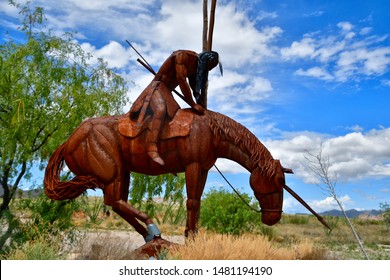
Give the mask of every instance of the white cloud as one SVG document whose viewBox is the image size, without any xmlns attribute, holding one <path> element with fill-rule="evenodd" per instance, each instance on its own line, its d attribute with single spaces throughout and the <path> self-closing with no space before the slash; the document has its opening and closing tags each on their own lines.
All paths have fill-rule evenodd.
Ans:
<svg viewBox="0 0 390 280">
<path fill-rule="evenodd" d="M 297 75 L 301 76 L 305 76 L 317 78 L 323 80 L 333 80 L 333 78 L 325 69 L 318 67 L 313 67 L 307 70 L 299 69 L 294 73 Z"/>
<path fill-rule="evenodd" d="M 219 158 L 216 163 L 216 165 L 221 172 L 224 173 L 229 173 L 234 174 L 245 173 L 249 174 L 249 172 L 236 162 L 227 159 L 221 158 Z M 217 172 L 217 171 L 214 167 L 210 170 Z"/>
<path fill-rule="evenodd" d="M 342 29 L 343 32 L 348 32 L 352 30 L 353 29 L 353 25 L 351 23 L 347 22 L 339 22 L 337 25 L 338 27 Z"/>
<path fill-rule="evenodd" d="M 271 140 L 264 142 L 275 158 L 279 158 L 284 166 L 293 169 L 295 174 L 307 183 L 318 183 L 318 179 L 314 173 L 308 168 L 308 162 L 305 156 L 310 158 L 307 152 L 317 155 L 322 144 L 322 154 L 323 158 L 329 158 L 329 174 L 331 177 L 337 175 L 338 181 L 343 181 L 358 180 L 362 178 L 374 177 L 378 178 L 385 177 L 390 175 L 390 166 L 389 162 L 390 154 L 390 147 L 388 144 L 390 140 L 390 128 L 383 128 L 385 129 L 372 130 L 365 133 L 361 132 L 353 132 L 342 136 L 334 137 L 319 134 L 302 132 L 295 135 L 285 135 L 284 140 Z"/>
<path fill-rule="evenodd" d="M 316 47 L 315 45 L 315 41 L 311 38 L 306 37 L 299 41 L 294 41 L 291 45 L 290 47 L 281 49 L 281 53 L 282 57 L 288 60 L 288 59 L 299 58 L 304 58 L 311 57 L 315 52 Z"/>
<path fill-rule="evenodd" d="M 321 200 L 310 201 L 309 204 L 316 212 L 322 212 L 331 210 L 335 209 L 339 209 L 339 207 L 336 201 L 333 197 L 326 197 L 325 199 Z M 343 195 L 345 196 L 338 197 L 339 202 L 341 203 L 344 209 L 348 209 L 350 204 L 352 204 L 352 200 L 351 199 L 348 195 Z"/>
<path fill-rule="evenodd" d="M 82 43 L 82 47 L 93 55 L 92 62 L 98 58 L 103 58 L 110 67 L 116 67 L 129 82 L 131 88 L 130 99 L 133 100 L 150 81 L 153 77 L 135 62 L 136 55 L 125 42 L 126 39 L 133 43 L 142 54 L 156 70 L 175 49 L 191 49 L 197 51 L 201 51 L 202 13 L 202 2 L 186 0 L 154 1 L 143 0 L 131 1 L 123 0 L 105 1 L 101 0 L 95 1 L 88 0 L 82 1 L 70 0 L 64 1 L 38 0 L 33 3 L 44 7 L 46 16 L 48 20 L 48 27 L 59 34 L 65 31 L 77 31 L 76 38 Z M 216 17 L 213 48 L 219 52 L 226 71 L 223 78 L 212 72 L 210 76 L 209 104 L 215 106 L 210 108 L 216 110 L 223 109 L 225 113 L 232 109 L 236 114 L 257 112 L 264 109 L 256 103 L 269 97 L 273 88 L 270 80 L 259 75 L 259 63 L 266 58 L 274 57 L 279 51 L 273 44 L 283 31 L 277 26 L 262 26 L 260 29 L 256 23 L 266 18 L 276 18 L 278 14 L 271 12 L 260 12 L 256 18 L 250 18 L 247 11 L 235 2 L 224 3 L 220 2 L 216 11 Z M 95 39 L 96 33 L 103 35 L 99 42 L 91 41 L 91 37 Z M 236 100 L 234 104 L 230 106 L 225 104 L 226 100 Z M 252 72 L 251 66 L 257 70 Z"/>
<path fill-rule="evenodd" d="M 92 62 L 95 64 L 98 58 L 103 58 L 107 62 L 109 67 L 114 68 L 121 68 L 126 66 L 129 62 L 131 57 L 129 51 L 125 49 L 122 45 L 115 41 L 111 41 L 106 45 L 99 49 L 97 49 L 89 43 L 82 43 L 81 46 L 86 52 L 92 54 Z"/>
<path fill-rule="evenodd" d="M 346 127 L 346 129 L 356 132 L 362 132 L 364 130 L 361 126 L 357 125 L 353 125 L 353 126 Z"/>
<path fill-rule="evenodd" d="M 385 73 L 390 64 L 390 47 L 383 47 L 370 50 L 371 49 L 361 48 L 349 51 L 345 51 L 340 54 L 337 64 L 338 68 L 339 68 L 337 72 L 339 75 L 340 80 L 344 80 L 353 74 L 376 75 L 380 75 Z"/>
<path fill-rule="evenodd" d="M 95 1 L 88 0 L 82 1 L 70 0 L 64 1 L 38 0 L 33 3 L 45 8 L 45 14 L 48 19 L 48 27 L 58 32 L 67 31 L 78 31 L 77 38 L 87 40 L 98 32 L 104 36 L 102 42 L 113 41 L 124 43 L 126 39 L 132 42 L 138 42 L 142 45 L 150 45 L 154 51 L 159 50 L 168 55 L 176 49 L 190 49 L 201 52 L 201 37 L 203 20 L 202 9 L 202 3 L 197 1 L 179 1 L 175 0 L 167 1 L 153 1 L 143 0 L 131 1 L 125 0 L 105 1 L 101 0 Z M 283 32 L 278 26 L 265 26 L 259 30 L 255 25 L 256 21 L 265 18 L 275 18 L 277 14 L 264 12 L 260 13 L 258 18 L 250 20 L 245 10 L 241 9 L 234 1 L 227 3 L 219 3 L 216 12 L 216 17 L 214 37 L 214 49 L 218 51 L 227 66 L 236 67 L 261 61 L 264 57 L 273 56 L 277 50 L 269 44 Z"/>
<path fill-rule="evenodd" d="M 315 212 L 319 213 L 335 209 L 339 210 L 340 208 L 336 201 L 333 197 L 328 196 L 321 200 L 310 200 L 306 201 Z M 289 196 L 284 199 L 283 204 L 283 211 L 286 213 L 308 213 L 310 212 L 294 198 Z M 340 202 L 345 210 L 350 209 L 354 203 L 351 198 L 347 194 L 342 196 L 338 197 L 339 202 Z"/>
<path fill-rule="evenodd" d="M 261 21 L 265 19 L 273 19 L 278 17 L 277 13 L 275 12 L 269 12 L 263 11 L 259 11 L 257 17 L 256 16 L 256 21 Z"/>
<path fill-rule="evenodd" d="M 381 83 L 383 84 L 381 85 L 388 86 L 390 87 L 390 80 L 386 79 L 384 81 L 383 79 Z"/>
<path fill-rule="evenodd" d="M 283 212 L 288 213 L 304 213 L 304 208 L 295 198 L 291 197 L 288 197 L 283 200 Z"/>
<path fill-rule="evenodd" d="M 3 13 L 13 17 L 18 17 L 19 13 L 18 9 L 17 9 L 13 6 L 11 4 L 10 6 L 8 1 L 4 1 L 0 2 L 0 9 Z"/>
<path fill-rule="evenodd" d="M 225 71 L 224 75 L 222 78 L 216 69 L 212 73 L 209 78 L 209 103 L 208 107 L 212 110 L 221 112 L 230 116 L 241 114 L 252 114 L 257 113 L 263 109 L 260 105 L 256 106 L 259 102 L 268 99 L 273 89 L 270 81 L 267 79 L 260 76 L 256 76 L 252 73 L 237 73 L 239 72 L 229 70 Z"/>
<path fill-rule="evenodd" d="M 283 59 L 287 61 L 292 60 L 302 59 L 306 61 L 311 61 L 318 64 L 307 69 L 301 68 L 294 72 L 299 75 L 325 80 L 332 80 L 340 82 L 344 82 L 352 80 L 358 80 L 362 77 L 380 76 L 384 74 L 388 71 L 390 64 L 390 47 L 382 45 L 387 36 L 370 35 L 372 28 L 368 27 L 355 31 L 356 27 L 348 22 L 341 22 L 336 25 L 340 28 L 339 33 L 329 34 L 325 34 L 321 32 L 315 32 L 304 35 L 302 39 L 294 42 L 288 47 L 281 48 L 280 52 Z"/>
<path fill-rule="evenodd" d="M 365 27 L 361 29 L 360 32 L 361 35 L 366 35 L 372 32 L 372 28 L 370 27 Z"/>
<path fill-rule="evenodd" d="M 319 17 L 323 15 L 324 13 L 325 15 L 325 11 L 319 10 L 318 11 L 310 12 L 312 13 L 307 13 L 302 16 L 306 17 Z"/>
</svg>

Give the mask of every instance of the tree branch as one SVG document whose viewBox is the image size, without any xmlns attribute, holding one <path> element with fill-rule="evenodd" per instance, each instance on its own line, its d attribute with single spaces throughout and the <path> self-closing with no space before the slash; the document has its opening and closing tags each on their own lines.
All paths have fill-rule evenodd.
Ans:
<svg viewBox="0 0 390 280">
<path fill-rule="evenodd" d="M 322 156 L 322 146 L 321 144 L 319 152 L 316 156 L 306 150 L 308 155 L 315 159 L 312 160 L 305 156 L 305 158 L 309 163 L 308 167 L 318 176 L 320 180 L 326 187 L 320 187 L 331 195 L 338 205 L 346 220 L 365 258 L 370 259 L 355 229 L 347 215 L 345 211 L 341 201 L 339 199 L 335 189 L 336 182 L 337 178 L 336 174 L 335 179 L 331 180 L 329 173 L 330 161 L 328 156 L 325 160 Z"/>
</svg>

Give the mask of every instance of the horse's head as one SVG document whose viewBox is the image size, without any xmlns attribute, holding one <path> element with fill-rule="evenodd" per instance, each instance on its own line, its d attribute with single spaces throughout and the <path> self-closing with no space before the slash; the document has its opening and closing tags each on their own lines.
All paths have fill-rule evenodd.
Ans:
<svg viewBox="0 0 390 280">
<path fill-rule="evenodd" d="M 284 173 L 292 173 L 292 170 L 283 168 L 279 160 L 272 160 L 266 165 L 256 167 L 252 172 L 250 178 L 250 184 L 258 201 L 259 201 L 262 213 L 262 223 L 269 225 L 273 225 L 279 221 L 282 213 L 283 199 L 283 191 L 285 184 L 285 178 Z"/>
</svg>

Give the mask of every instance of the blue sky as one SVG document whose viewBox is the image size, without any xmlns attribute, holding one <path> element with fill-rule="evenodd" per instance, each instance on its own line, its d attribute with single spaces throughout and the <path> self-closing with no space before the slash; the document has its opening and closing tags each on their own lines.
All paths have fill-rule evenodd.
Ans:
<svg viewBox="0 0 390 280">
<path fill-rule="evenodd" d="M 317 211 L 333 209 L 338 207 L 317 184 L 317 177 L 307 166 L 307 151 L 316 154 L 322 146 L 323 156 L 329 157 L 329 174 L 337 176 L 336 190 L 346 209 L 378 209 L 381 202 L 390 202 L 390 120 L 388 110 L 390 102 L 390 2 L 385 0 L 325 1 L 314 0 L 248 1 L 221 1 L 217 5 L 213 49 L 219 52 L 224 66 L 224 77 L 220 76 L 217 71 L 211 71 L 209 79 L 209 109 L 226 114 L 246 126 L 268 147 L 275 158 L 279 158 L 284 166 L 294 169 L 295 175 L 287 175 L 287 183 Z M 125 40 L 132 42 L 156 70 L 175 49 L 188 49 L 201 52 L 202 12 L 202 1 L 176 0 L 111 0 L 75 0 L 53 1 L 31 0 L 32 5 L 44 6 L 48 27 L 55 33 L 61 34 L 65 31 L 77 31 L 75 37 L 85 50 L 94 56 L 91 63 L 98 57 L 102 57 L 128 81 L 130 88 L 129 97 L 133 101 L 153 77 L 136 62 L 137 55 L 126 45 Z M 240 191 L 252 194 L 248 183 L 249 174 L 234 163 L 219 159 L 217 165 Z M 0 39 L 4 38 L 5 30 L 16 36 L 15 28 L 17 11 L 2 0 L 0 4 Z M 286 193 L 284 207 L 286 213 L 306 212 L 300 205 Z M 205 189 L 222 186 L 228 188 L 220 176 L 212 170 Z"/>
</svg>

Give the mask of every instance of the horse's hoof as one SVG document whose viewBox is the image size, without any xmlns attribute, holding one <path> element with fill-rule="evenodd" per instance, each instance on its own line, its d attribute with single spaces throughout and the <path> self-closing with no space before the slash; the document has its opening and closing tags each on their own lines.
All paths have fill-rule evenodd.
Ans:
<svg viewBox="0 0 390 280">
<path fill-rule="evenodd" d="M 152 240 L 157 237 L 161 237 L 161 233 L 157 226 L 154 224 L 149 224 L 148 226 L 147 224 L 148 235 L 144 238 L 146 243 Z"/>
</svg>

